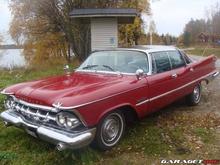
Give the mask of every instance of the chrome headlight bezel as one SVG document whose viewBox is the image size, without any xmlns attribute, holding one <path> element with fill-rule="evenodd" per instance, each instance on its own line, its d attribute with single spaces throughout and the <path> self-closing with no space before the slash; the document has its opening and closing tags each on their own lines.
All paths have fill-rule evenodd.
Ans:
<svg viewBox="0 0 220 165">
<path fill-rule="evenodd" d="M 59 124 L 59 126 L 68 130 L 71 130 L 77 127 L 81 124 L 81 121 L 73 114 L 69 112 L 61 112 L 56 115 L 56 121 L 58 126 Z"/>
<path fill-rule="evenodd" d="M 15 103 L 14 99 L 11 97 L 7 97 L 7 98 L 4 102 L 4 108 L 7 110 L 13 110 Z"/>
</svg>

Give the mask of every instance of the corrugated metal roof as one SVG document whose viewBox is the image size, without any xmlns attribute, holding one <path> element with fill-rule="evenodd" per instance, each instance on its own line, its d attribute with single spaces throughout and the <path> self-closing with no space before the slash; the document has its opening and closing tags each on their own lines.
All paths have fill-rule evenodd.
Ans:
<svg viewBox="0 0 220 165">
<path fill-rule="evenodd" d="M 71 17 L 74 18 L 78 18 L 83 17 L 81 18 L 90 17 L 134 17 L 138 14 L 136 9 L 126 8 L 105 8 L 99 9 L 101 8 L 97 8 L 95 9 L 73 9 L 73 10 L 70 14 Z"/>
</svg>

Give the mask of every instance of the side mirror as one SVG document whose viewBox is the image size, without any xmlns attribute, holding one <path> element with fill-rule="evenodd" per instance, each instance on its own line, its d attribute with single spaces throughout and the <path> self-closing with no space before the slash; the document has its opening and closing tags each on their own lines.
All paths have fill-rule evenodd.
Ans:
<svg viewBox="0 0 220 165">
<path fill-rule="evenodd" d="M 142 69 L 138 69 L 136 72 L 136 76 L 138 80 L 142 79 L 140 78 L 144 76 L 144 71 Z"/>
<path fill-rule="evenodd" d="M 64 69 L 64 71 L 68 76 L 71 72 L 70 71 L 70 69 L 69 65 L 65 65 L 63 69 Z"/>
</svg>

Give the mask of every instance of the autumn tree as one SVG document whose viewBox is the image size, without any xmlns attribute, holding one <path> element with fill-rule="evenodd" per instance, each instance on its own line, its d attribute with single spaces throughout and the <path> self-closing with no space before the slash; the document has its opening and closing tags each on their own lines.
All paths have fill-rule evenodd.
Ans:
<svg viewBox="0 0 220 165">
<path fill-rule="evenodd" d="M 183 37 L 184 44 L 188 46 L 191 44 L 196 44 L 198 41 L 199 35 L 203 33 L 204 34 L 208 37 L 206 38 L 205 39 L 207 43 L 211 38 L 212 42 L 216 42 L 215 41 L 216 36 L 220 36 L 220 4 L 218 3 L 217 2 L 215 6 L 212 6 L 212 9 L 206 13 L 212 13 L 210 14 L 206 14 L 209 16 L 205 19 L 195 19 L 197 20 L 192 19 L 185 25 Z"/>
<path fill-rule="evenodd" d="M 70 55 L 67 51 L 69 47 L 73 50 L 74 54 L 82 61 L 86 58 L 90 51 L 90 25 L 85 23 L 81 20 L 72 20 L 69 15 L 72 10 L 76 8 L 116 8 L 120 7 L 127 8 L 136 8 L 138 11 L 147 13 L 149 11 L 149 7 L 148 0 L 92 0 L 94 1 L 86 0 L 15 0 L 11 0 L 10 4 L 13 16 L 13 20 L 11 24 L 10 31 L 12 38 L 18 42 L 16 43 L 24 44 L 27 51 L 28 56 L 34 54 L 32 58 L 39 59 L 49 58 L 51 56 L 65 56 L 68 60 Z M 135 25 L 120 26 L 120 38 L 123 39 L 127 36 L 129 43 L 131 39 L 132 40 L 136 41 L 140 34 L 142 25 L 142 21 L 140 15 L 135 21 Z"/>
</svg>

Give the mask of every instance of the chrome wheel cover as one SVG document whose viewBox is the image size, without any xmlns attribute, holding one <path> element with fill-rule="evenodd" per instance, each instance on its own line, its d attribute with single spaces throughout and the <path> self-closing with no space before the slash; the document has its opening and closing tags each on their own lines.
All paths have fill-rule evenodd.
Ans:
<svg viewBox="0 0 220 165">
<path fill-rule="evenodd" d="M 199 85 L 198 85 L 194 88 L 193 92 L 193 96 L 195 103 L 198 103 L 200 101 L 201 95 L 201 90 Z"/>
<path fill-rule="evenodd" d="M 123 120 L 120 114 L 116 113 L 112 113 L 114 114 L 111 114 L 104 119 L 101 129 L 101 139 L 103 143 L 107 146 L 112 146 L 116 144 L 120 139 L 123 132 L 124 126 Z"/>
</svg>

